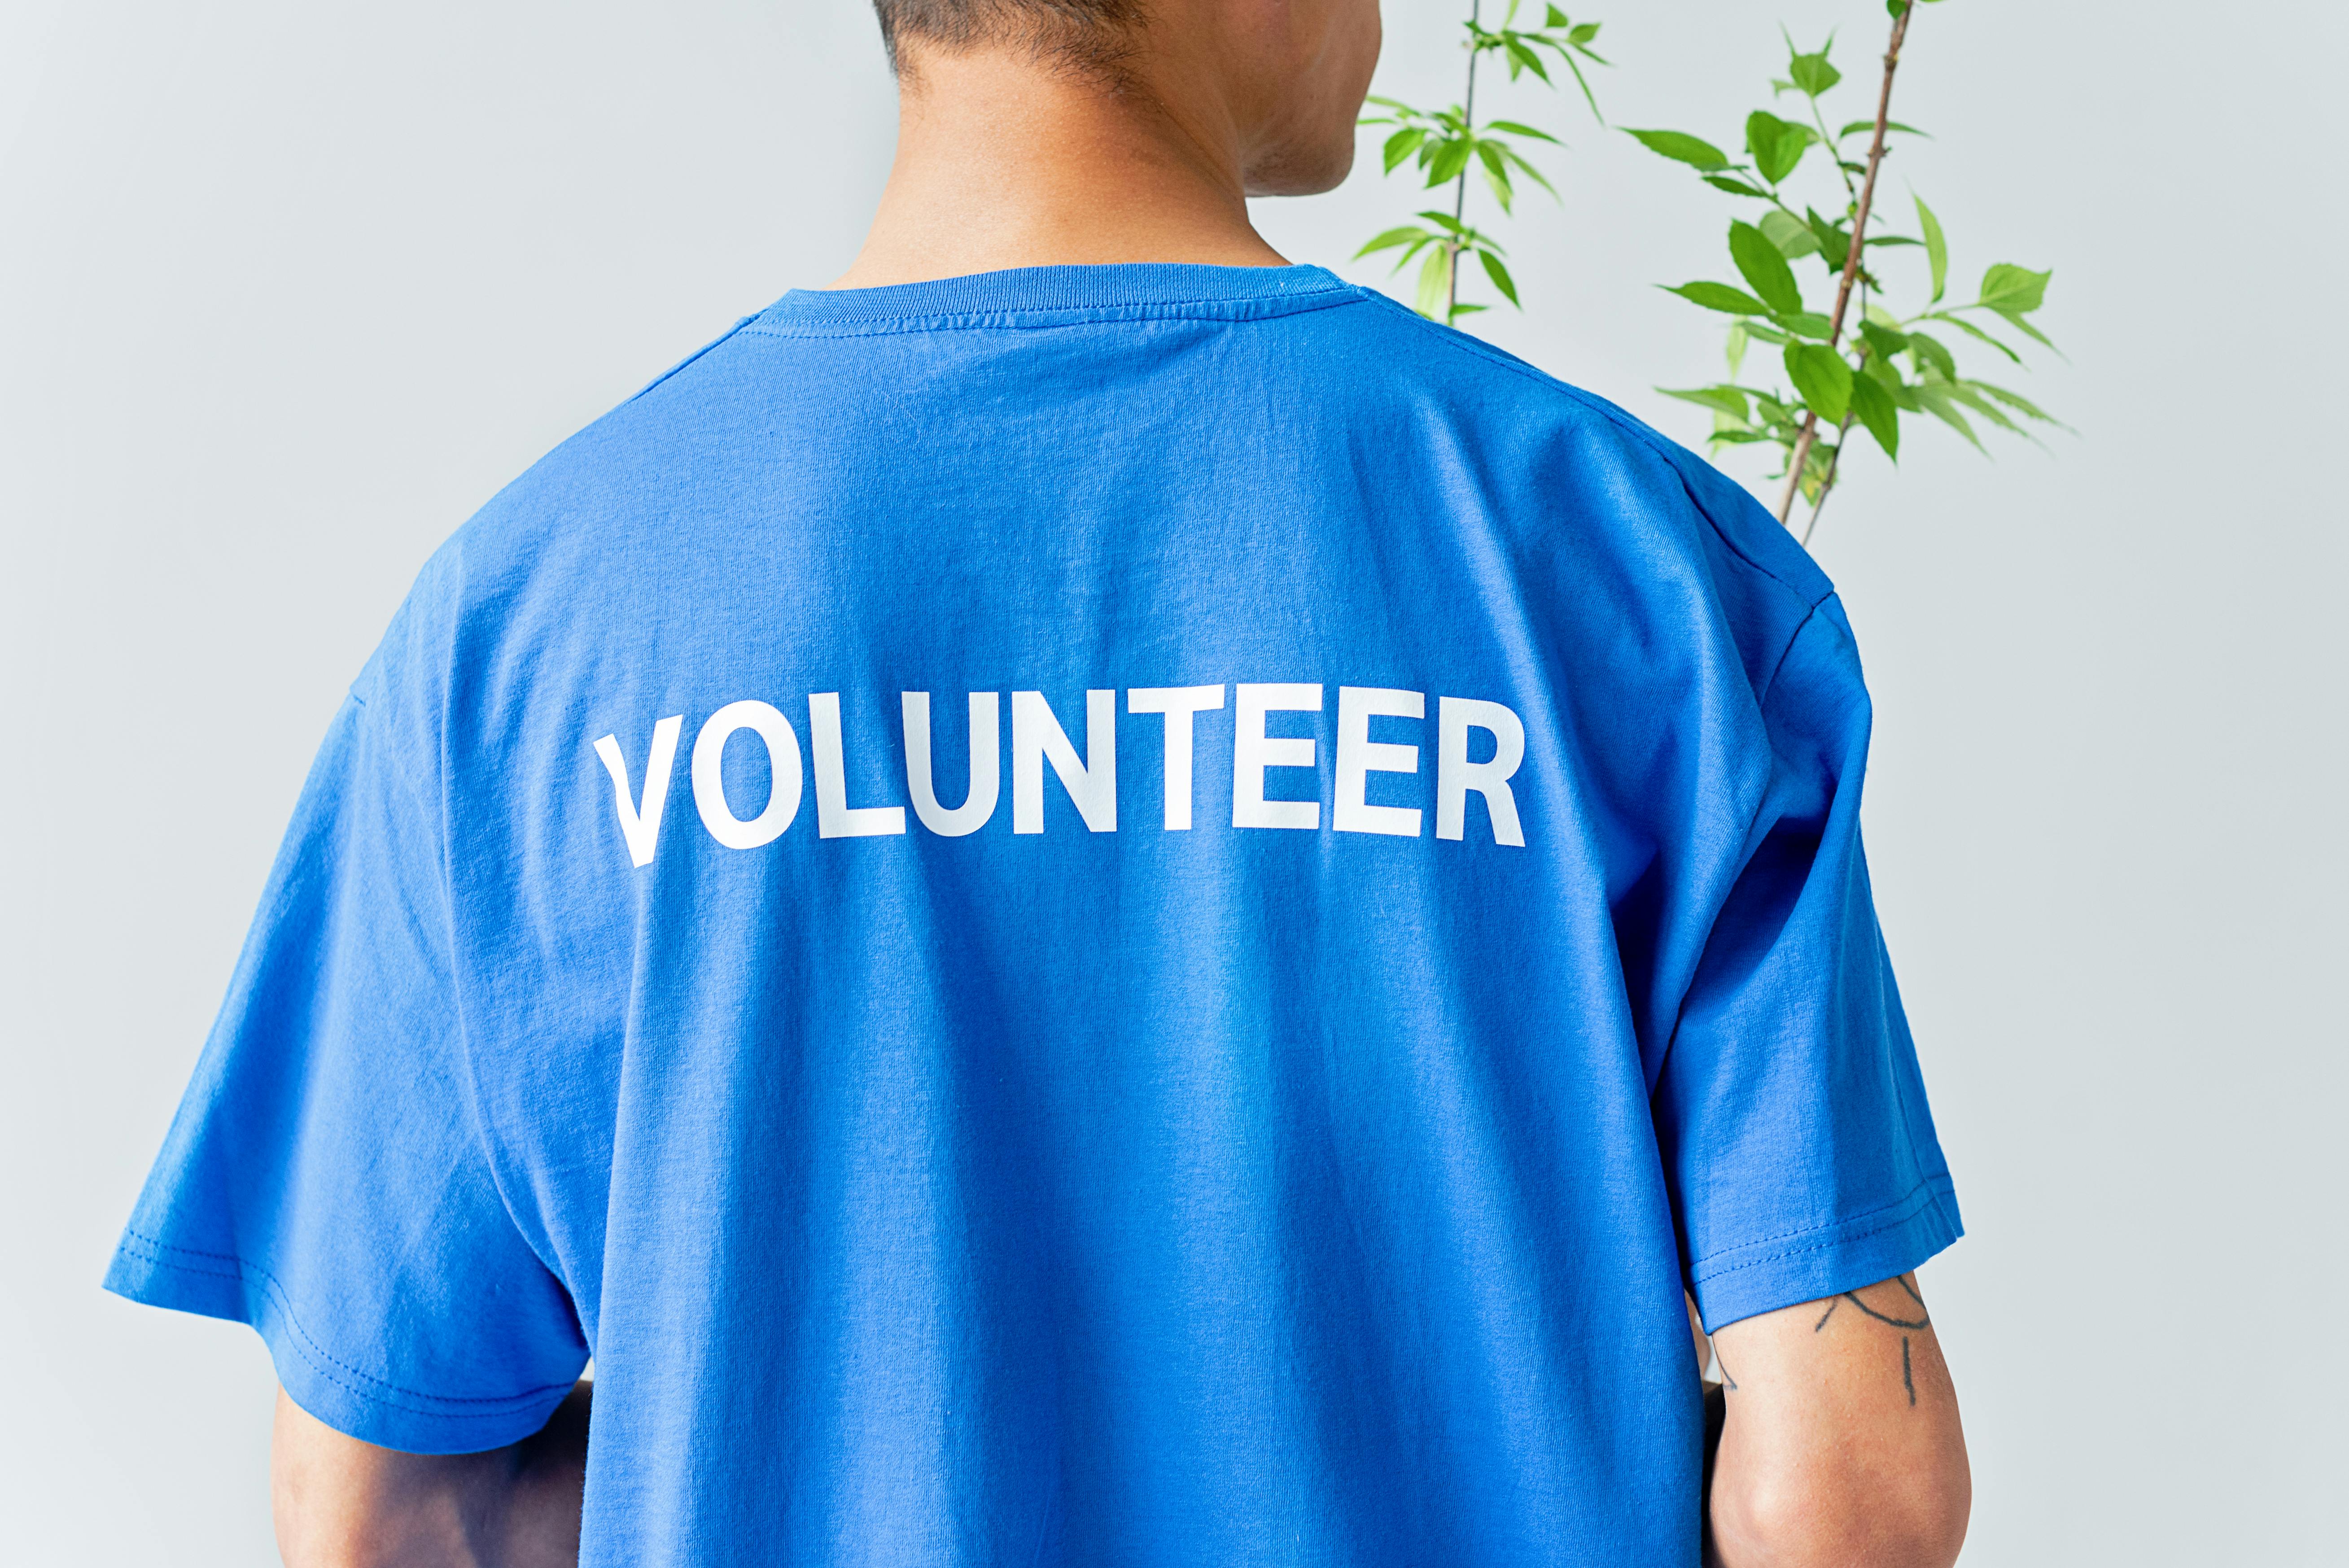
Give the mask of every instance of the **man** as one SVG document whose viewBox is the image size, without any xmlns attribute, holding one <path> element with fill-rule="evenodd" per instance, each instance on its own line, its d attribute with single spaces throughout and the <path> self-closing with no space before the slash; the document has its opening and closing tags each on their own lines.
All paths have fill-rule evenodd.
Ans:
<svg viewBox="0 0 2349 1568">
<path fill-rule="evenodd" d="M 1869 712 L 1844 616 L 1820 573 L 1737 489 L 1609 407 L 1265 246 L 1243 198 L 1328 190 L 1345 174 L 1380 34 L 1371 0 L 879 0 L 905 94 L 899 157 L 865 250 L 833 290 L 792 293 L 544 459 L 435 555 L 326 738 L 216 1031 L 108 1281 L 131 1297 L 254 1324 L 283 1381 L 274 1472 L 289 1563 L 1394 1564 L 1685 1563 L 1698 1559 L 1709 1449 L 1683 1289 L 1713 1331 L 1728 1389 L 1708 1489 L 1713 1550 L 1728 1564 L 1948 1564 L 1964 1531 L 1968 1479 L 1952 1390 L 1912 1271 L 1960 1229 L 1872 909 L 1857 822 Z"/>
</svg>

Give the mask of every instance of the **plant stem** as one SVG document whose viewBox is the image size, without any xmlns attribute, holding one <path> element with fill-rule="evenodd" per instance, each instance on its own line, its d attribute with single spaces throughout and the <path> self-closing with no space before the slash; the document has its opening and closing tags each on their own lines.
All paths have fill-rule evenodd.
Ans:
<svg viewBox="0 0 2349 1568">
<path fill-rule="evenodd" d="M 1845 186 L 1848 201 L 1856 201 L 1857 193 L 1842 157 L 1838 139 L 1829 135 L 1817 99 L 1814 98 L 1808 99 L 1814 122 Z"/>
<path fill-rule="evenodd" d="M 1475 88 L 1477 60 L 1482 51 L 1477 39 L 1481 15 L 1481 0 L 1471 0 L 1471 42 L 1463 112 L 1463 132 L 1473 136 Z M 1456 232 L 1446 241 L 1451 254 L 1447 273 L 1447 309 L 1445 325 L 1449 325 L 1456 315 L 1459 266 L 1462 245 Z M 1464 223 L 1464 205 L 1470 170 L 1464 164 L 1456 182 L 1454 224 Z"/>
<path fill-rule="evenodd" d="M 1830 347 L 1838 346 L 1843 322 L 1862 263 L 1867 226 L 1886 141 L 1889 101 L 1901 48 L 1916 0 L 1910 0 L 1894 20 L 1884 60 L 1884 71 L 1872 140 L 1853 222 L 1853 234 L 1830 322 Z M 1792 510 L 1816 433 L 1817 414 L 1809 410 L 1789 461 L 1785 488 L 1776 512 L 1781 524 L 1789 527 Z M 1820 500 L 1823 505 L 1826 490 L 1822 489 Z"/>
<path fill-rule="evenodd" d="M 1823 478 L 1820 492 L 1799 541 L 1806 548 L 1837 480 L 1841 447 L 1849 431 L 1854 418 L 1847 415 L 1839 428 L 1837 446 L 1830 457 L 1826 471 Z"/>
</svg>

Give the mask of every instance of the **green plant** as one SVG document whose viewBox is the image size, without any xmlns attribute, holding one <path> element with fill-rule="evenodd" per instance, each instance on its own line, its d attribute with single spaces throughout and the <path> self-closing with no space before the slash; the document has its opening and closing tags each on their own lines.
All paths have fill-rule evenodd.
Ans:
<svg viewBox="0 0 2349 1568">
<path fill-rule="evenodd" d="M 1747 288 L 1707 280 L 1670 289 L 1697 305 L 1734 317 L 1727 331 L 1728 381 L 1702 388 L 1658 389 L 1713 411 L 1713 447 L 1757 443 L 1779 449 L 1784 486 L 1776 514 L 1788 526 L 1797 494 L 1811 503 L 1806 542 L 1837 480 L 1846 444 L 1856 423 L 1897 462 L 1903 414 L 1930 414 L 1983 449 L 1968 413 L 1999 428 L 2023 434 L 2021 421 L 2056 422 L 2031 401 L 2009 389 L 1961 374 L 1954 353 L 1930 327 L 1946 327 L 2022 364 L 2021 355 L 1986 325 L 1986 317 L 2052 349 L 2053 344 L 2026 318 L 2041 308 L 2051 273 L 2005 263 L 1990 266 L 1971 304 L 1945 304 L 1950 253 L 1943 228 L 1921 197 L 1914 197 L 1920 236 L 1870 233 L 1878 180 L 1891 136 L 1924 134 L 1889 118 L 1892 85 L 1912 14 L 1910 0 L 1888 0 L 1893 18 L 1875 115 L 1830 131 L 1821 101 L 1843 79 L 1826 46 L 1806 54 L 1788 38 L 1788 75 L 1774 82 L 1774 97 L 1800 94 L 1808 123 L 1757 109 L 1745 120 L 1744 161 L 1695 136 L 1673 130 L 1630 130 L 1649 150 L 1693 169 L 1707 186 L 1764 207 L 1754 222 L 1733 221 L 1727 232 L 1730 259 Z M 1923 250 L 1930 290 L 1920 308 L 1904 317 L 1885 307 L 1886 285 L 1868 253 L 1892 246 Z M 1815 178 L 1831 170 L 1842 188 L 1831 218 L 1806 202 L 1797 212 L 1787 186 L 1815 146 L 1826 154 L 1810 165 Z M 1740 383 L 1747 349 L 1755 341 L 1776 347 L 1791 390 Z M 1795 265 L 1814 255 L 1836 282 L 1831 312 L 1820 315 L 1806 301 Z M 1865 161 L 1854 160 L 1846 145 L 1862 131 L 1869 134 Z M 1847 314 L 1856 296 L 1860 308 L 1857 330 L 1846 338 Z"/>
<path fill-rule="evenodd" d="M 1491 284 L 1512 305 L 1523 308 L 1502 247 L 1490 234 L 1466 222 L 1466 201 L 1471 170 L 1480 170 L 1505 215 L 1512 211 L 1518 175 L 1530 180 L 1556 198 L 1557 191 L 1518 147 L 1523 139 L 1563 146 L 1557 137 L 1526 123 L 1496 119 L 1479 124 L 1475 118 L 1477 64 L 1488 53 L 1503 57 L 1511 82 L 1528 73 L 1554 88 L 1546 53 L 1570 71 L 1595 119 L 1605 124 L 1580 61 L 1608 64 L 1589 47 L 1601 27 L 1597 22 L 1576 23 L 1552 4 L 1540 28 L 1515 28 L 1521 0 L 1511 0 L 1499 29 L 1482 27 L 1480 0 L 1471 0 L 1465 88 L 1462 102 L 1439 110 L 1423 110 L 1390 98 L 1370 99 L 1386 113 L 1363 117 L 1362 124 L 1394 126 L 1382 150 L 1385 174 L 1410 161 L 1425 175 L 1425 189 L 1454 185 L 1453 211 L 1428 210 L 1415 214 L 1423 222 L 1391 228 L 1364 244 L 1356 258 L 1399 248 L 1395 272 L 1422 256 L 1416 306 L 1422 314 L 1449 323 L 1488 306 L 1460 300 L 1460 259 L 1473 253 Z"/>
</svg>

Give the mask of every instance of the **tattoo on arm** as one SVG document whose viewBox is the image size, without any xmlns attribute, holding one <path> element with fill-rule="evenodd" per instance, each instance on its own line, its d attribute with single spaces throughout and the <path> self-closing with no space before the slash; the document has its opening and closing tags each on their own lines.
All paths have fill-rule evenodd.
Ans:
<svg viewBox="0 0 2349 1568">
<path fill-rule="evenodd" d="M 1868 1318 L 1903 1331 L 1901 1338 L 1903 1384 L 1910 1408 L 1917 1404 L 1909 1331 L 1930 1327 L 1931 1321 L 1921 1296 L 1908 1274 L 1889 1282 L 1898 1286 L 1913 1305 L 1905 1306 L 1896 1301 L 1883 1304 L 1892 1309 L 1887 1312 L 1868 1304 L 1858 1292 L 1846 1292 L 1834 1300 L 1814 1327 L 1815 1334 L 1823 1330 L 1840 1306 L 1847 1301 Z"/>
<path fill-rule="evenodd" d="M 1860 1291 L 1844 1293 L 1833 1300 L 1813 1327 L 1816 1334 L 1823 1331 L 1847 1302 L 1868 1319 L 1901 1331 L 1902 1382 L 1909 1407 L 1918 1405 L 1909 1333 L 1932 1326 L 1930 1315 L 1910 1274 L 1884 1283 L 1897 1287 L 1908 1301 L 1880 1299 L 1873 1305 Z M 1726 1390 L 1735 1392 L 1739 1387 L 1723 1358 L 1720 1362 Z M 1871 1285 L 1868 1291 L 1880 1291 L 1880 1287 Z M 1717 1342 L 1714 1354 L 1718 1359 L 1720 1353 Z"/>
</svg>

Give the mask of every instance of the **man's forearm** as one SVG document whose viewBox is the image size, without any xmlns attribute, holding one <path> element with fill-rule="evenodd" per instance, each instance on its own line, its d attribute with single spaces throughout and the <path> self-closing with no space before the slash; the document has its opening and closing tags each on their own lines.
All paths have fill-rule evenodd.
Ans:
<svg viewBox="0 0 2349 1568">
<path fill-rule="evenodd" d="M 466 1455 L 413 1455 L 379 1448 L 335 1432 L 280 1394 L 272 1451 L 273 1505 L 280 1551 L 288 1568 L 576 1568 L 592 1385 L 582 1381 L 538 1434 L 506 1448 Z"/>
<path fill-rule="evenodd" d="M 1962 1544 L 1971 1502 L 1970 1478 L 1954 1389 L 1913 1275 L 1725 1326 L 1713 1340 L 1725 1378 L 1717 1449 L 1707 1470 L 1707 1562 L 1729 1568 L 1834 1568 L 1862 1562 L 1873 1568 L 1950 1568 Z"/>
</svg>

